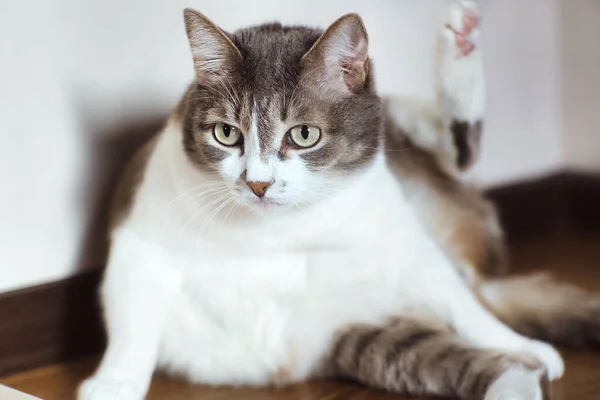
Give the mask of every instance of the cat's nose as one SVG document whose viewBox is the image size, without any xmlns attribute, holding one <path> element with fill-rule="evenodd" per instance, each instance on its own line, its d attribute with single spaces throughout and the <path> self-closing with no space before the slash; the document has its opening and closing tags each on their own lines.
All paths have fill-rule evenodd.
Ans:
<svg viewBox="0 0 600 400">
<path fill-rule="evenodd" d="M 274 182 L 247 182 L 247 184 L 251 189 L 257 197 L 261 198 L 265 195 L 267 188 Z"/>
</svg>

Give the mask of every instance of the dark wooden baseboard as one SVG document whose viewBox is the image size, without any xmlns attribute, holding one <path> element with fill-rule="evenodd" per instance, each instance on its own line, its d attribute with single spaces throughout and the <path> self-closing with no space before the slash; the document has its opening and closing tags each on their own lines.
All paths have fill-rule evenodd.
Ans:
<svg viewBox="0 0 600 400">
<path fill-rule="evenodd" d="M 562 172 L 545 177 L 513 184 L 488 190 L 486 195 L 498 206 L 501 222 L 509 242 L 519 241 L 534 236 L 555 232 L 584 232 L 600 229 L 600 174 L 596 175 L 568 172 Z"/>
<path fill-rule="evenodd" d="M 58 282 L 39 286 L 0 295 L 0 377 L 51 363 L 55 363 L 102 351 L 105 341 L 102 327 L 97 294 L 101 273 L 98 269 Z M 508 239 L 512 242 L 523 240 L 529 237 L 556 231 L 578 231 L 600 230 L 600 175 L 592 176 L 573 173 L 560 173 L 548 177 L 488 190 L 488 196 L 497 204 Z"/>
<path fill-rule="evenodd" d="M 101 275 L 100 270 L 94 270 L 60 281 L 7 293 L 0 294 L 0 377 L 40 366 L 70 359 L 100 351 L 104 342 L 104 338 L 97 293 Z"/>
</svg>

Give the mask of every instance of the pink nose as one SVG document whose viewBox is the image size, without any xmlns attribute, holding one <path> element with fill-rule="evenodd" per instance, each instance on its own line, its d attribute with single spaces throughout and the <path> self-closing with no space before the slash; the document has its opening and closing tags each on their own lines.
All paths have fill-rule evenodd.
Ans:
<svg viewBox="0 0 600 400">
<path fill-rule="evenodd" d="M 251 189 L 257 197 L 262 198 L 265 194 L 268 187 L 271 186 L 272 182 L 247 182 L 247 184 Z"/>
</svg>

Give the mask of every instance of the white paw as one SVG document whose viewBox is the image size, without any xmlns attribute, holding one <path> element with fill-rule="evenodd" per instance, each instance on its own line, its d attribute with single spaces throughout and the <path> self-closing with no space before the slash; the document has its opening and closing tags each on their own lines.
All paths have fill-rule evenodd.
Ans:
<svg viewBox="0 0 600 400">
<path fill-rule="evenodd" d="M 543 371 L 535 371 L 519 369 L 510 369 L 502 374 L 489 388 L 485 396 L 484 400 L 543 400 L 543 389 L 541 386 L 541 380 Z"/>
<path fill-rule="evenodd" d="M 121 382 L 106 378 L 93 377 L 83 382 L 79 388 L 77 400 L 142 400 L 144 396 L 141 391 L 137 389 L 134 385 L 126 382 Z"/>
<path fill-rule="evenodd" d="M 549 380 L 553 380 L 561 378 L 564 373 L 564 362 L 560 354 L 553 347 L 546 343 L 534 340 L 528 340 L 519 350 L 535 357 L 545 365 L 548 375 Z"/>
<path fill-rule="evenodd" d="M 461 58 L 470 55 L 478 46 L 478 41 L 481 32 L 480 27 L 480 22 L 481 18 L 476 3 L 469 0 L 453 1 L 449 9 L 447 18 L 442 33 L 442 38 L 445 40 L 446 48 L 451 49 L 454 57 Z"/>
</svg>

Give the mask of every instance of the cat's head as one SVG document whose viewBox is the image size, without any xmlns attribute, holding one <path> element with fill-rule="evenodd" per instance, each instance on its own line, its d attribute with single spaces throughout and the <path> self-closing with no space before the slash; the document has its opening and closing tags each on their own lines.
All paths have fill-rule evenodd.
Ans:
<svg viewBox="0 0 600 400">
<path fill-rule="evenodd" d="M 255 209 L 264 209 L 265 205 L 280 207 L 314 203 L 338 189 L 344 182 L 373 161 L 380 145 L 381 125 L 381 102 L 375 91 L 367 49 L 367 34 L 359 15 L 351 14 L 341 17 L 325 31 L 300 27 L 283 27 L 278 24 L 269 24 L 240 30 L 232 34 L 226 33 L 200 13 L 188 8 L 185 12 L 185 21 L 194 61 L 196 78 L 179 106 L 183 126 L 185 150 L 190 160 L 200 168 L 215 172 L 240 203 Z"/>
</svg>

